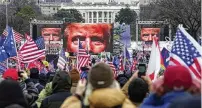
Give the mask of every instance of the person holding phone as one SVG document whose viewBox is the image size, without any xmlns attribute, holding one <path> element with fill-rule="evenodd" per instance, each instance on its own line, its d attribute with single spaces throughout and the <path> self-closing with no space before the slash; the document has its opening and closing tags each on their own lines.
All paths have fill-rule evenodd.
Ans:
<svg viewBox="0 0 202 108">
<path fill-rule="evenodd" d="M 149 76 L 145 75 L 143 75 L 143 73 L 145 69 L 141 69 L 139 73 L 139 70 L 135 72 L 134 73 L 128 81 L 123 87 L 122 90 L 126 96 L 128 96 L 130 100 L 134 103 L 135 106 L 139 107 L 142 102 L 143 102 L 144 98 L 148 95 L 151 90 L 152 81 L 150 80 Z M 143 68 L 142 66 L 141 68 Z"/>
<path fill-rule="evenodd" d="M 82 106 L 81 102 L 85 103 L 84 104 L 84 107 L 97 108 L 113 108 L 117 107 L 128 108 L 135 108 L 135 107 L 132 103 L 122 92 L 118 83 L 114 78 L 114 74 L 110 66 L 104 63 L 98 63 L 91 68 L 89 72 L 88 82 L 84 79 L 80 80 L 77 87 L 76 92 L 74 95 L 66 99 L 62 105 L 61 108 L 82 108 Z M 85 96 L 84 94 L 85 91 Z"/>
</svg>

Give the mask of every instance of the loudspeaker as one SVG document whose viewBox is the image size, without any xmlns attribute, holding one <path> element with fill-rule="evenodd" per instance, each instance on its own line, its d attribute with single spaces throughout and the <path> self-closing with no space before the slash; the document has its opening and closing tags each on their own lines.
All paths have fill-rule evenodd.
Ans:
<svg viewBox="0 0 202 108">
<path fill-rule="evenodd" d="M 34 24 L 33 26 L 32 35 L 34 40 L 38 39 L 37 38 L 37 25 Z"/>
<path fill-rule="evenodd" d="M 169 36 L 169 26 L 167 24 L 164 28 L 164 42 L 165 40 L 166 35 L 168 38 Z"/>
</svg>

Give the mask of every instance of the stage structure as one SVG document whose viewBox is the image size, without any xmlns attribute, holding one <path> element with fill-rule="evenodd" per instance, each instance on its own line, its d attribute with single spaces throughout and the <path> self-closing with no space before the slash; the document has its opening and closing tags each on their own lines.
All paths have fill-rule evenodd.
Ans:
<svg viewBox="0 0 202 108">
<path fill-rule="evenodd" d="M 62 27 L 65 22 L 63 21 L 58 20 L 52 21 L 42 20 L 32 19 L 30 22 L 30 35 L 34 40 L 38 37 L 36 36 L 43 36 L 45 41 L 46 50 L 46 54 L 51 54 L 58 55 L 61 48 L 62 48 L 63 44 L 63 38 Z"/>
<path fill-rule="evenodd" d="M 163 25 L 161 24 L 165 25 L 169 25 L 169 37 L 171 40 L 171 24 L 167 21 L 142 21 L 136 20 L 136 43 L 138 43 L 139 29 L 139 25 L 149 25 L 153 24 L 158 25 Z"/>
</svg>

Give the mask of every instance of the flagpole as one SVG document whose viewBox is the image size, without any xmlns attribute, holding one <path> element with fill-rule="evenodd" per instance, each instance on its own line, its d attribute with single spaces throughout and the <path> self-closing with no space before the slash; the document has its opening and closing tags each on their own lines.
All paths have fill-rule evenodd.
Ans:
<svg viewBox="0 0 202 108">
<path fill-rule="evenodd" d="M 19 70 L 21 70 L 20 62 L 19 59 L 17 49 L 16 45 L 16 41 L 14 37 L 15 36 L 13 36 L 15 48 L 16 48 L 16 53 L 18 65 Z M 13 32 L 13 27 L 12 29 L 12 34 Z M 14 35 L 14 34 L 13 33 L 13 35 Z"/>
<path fill-rule="evenodd" d="M 78 41 L 77 44 L 78 42 L 77 53 L 77 69 L 80 70 L 78 69 L 79 67 L 78 68 L 79 63 L 78 59 L 79 55 L 79 39 L 78 37 Z"/>
<path fill-rule="evenodd" d="M 7 31 L 8 32 L 8 13 L 7 4 L 7 0 L 5 0 L 6 4 L 6 29 Z M 9 62 L 7 58 L 6 62 L 7 64 L 7 69 L 8 67 L 8 62 Z M 7 35 L 9 34 L 7 33 Z"/>
<path fill-rule="evenodd" d="M 124 43 L 124 61 L 123 66 L 124 64 L 124 68 L 125 70 L 126 60 L 126 47 Z"/>
<path fill-rule="evenodd" d="M 8 25 L 8 13 L 7 4 L 7 0 L 6 1 L 6 29 Z"/>
</svg>

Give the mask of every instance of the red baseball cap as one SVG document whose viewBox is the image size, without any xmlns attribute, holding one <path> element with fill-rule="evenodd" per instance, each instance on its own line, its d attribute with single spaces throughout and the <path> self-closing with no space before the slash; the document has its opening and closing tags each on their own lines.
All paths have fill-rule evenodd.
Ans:
<svg viewBox="0 0 202 108">
<path fill-rule="evenodd" d="M 169 88 L 172 89 L 177 90 L 177 89 L 182 90 L 189 89 L 187 88 L 191 87 L 192 83 L 192 79 L 191 75 L 189 71 L 186 67 L 182 66 L 168 66 L 164 74 L 164 85 Z"/>
<path fill-rule="evenodd" d="M 9 69 L 8 69 L 4 72 L 3 76 L 4 80 L 6 78 L 10 78 L 17 81 L 18 79 L 18 73 L 16 69 L 12 68 Z"/>
</svg>

